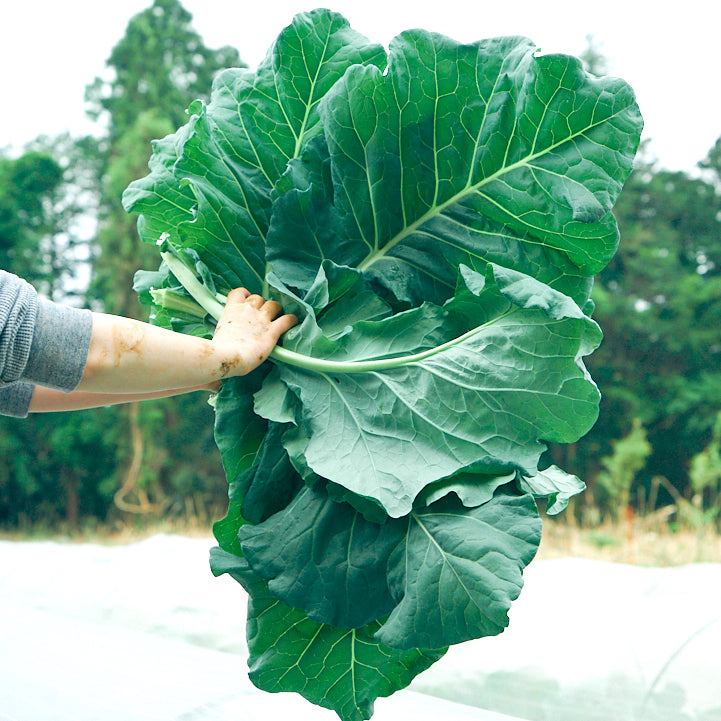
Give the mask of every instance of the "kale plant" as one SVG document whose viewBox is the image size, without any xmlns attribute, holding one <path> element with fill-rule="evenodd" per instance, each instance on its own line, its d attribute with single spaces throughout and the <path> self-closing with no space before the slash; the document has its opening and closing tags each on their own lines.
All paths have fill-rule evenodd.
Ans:
<svg viewBox="0 0 721 721">
<path fill-rule="evenodd" d="M 278 38 L 257 70 L 229 69 L 217 76 L 209 104 L 192 104 L 187 125 L 155 144 L 148 176 L 131 184 L 123 197 L 127 210 L 138 213 L 142 240 L 158 244 L 163 261 L 158 272 L 139 271 L 135 286 L 158 324 L 188 333 L 210 335 L 227 292 L 236 285 L 277 299 L 301 319 L 263 365 L 248 376 L 226 381 L 216 400 L 216 437 L 229 483 L 229 513 L 213 527 L 219 545 L 210 556 L 214 574 L 229 573 L 248 591 L 249 676 L 261 690 L 297 692 L 348 721 L 370 718 L 376 697 L 391 695 L 442 656 L 449 645 L 502 632 L 542 535 L 537 499 L 552 513 L 560 511 L 584 483 L 555 467 L 539 467 L 547 443 L 573 443 L 589 430 L 597 418 L 599 394 L 582 361 L 602 340 L 589 299 L 593 276 L 607 264 L 619 243 L 612 207 L 631 169 L 643 124 L 631 89 L 620 79 L 587 75 L 578 58 L 542 54 L 524 37 L 500 37 L 465 45 L 421 29 L 401 33 L 387 51 L 352 30 L 344 18 L 325 9 L 298 15 Z"/>
</svg>

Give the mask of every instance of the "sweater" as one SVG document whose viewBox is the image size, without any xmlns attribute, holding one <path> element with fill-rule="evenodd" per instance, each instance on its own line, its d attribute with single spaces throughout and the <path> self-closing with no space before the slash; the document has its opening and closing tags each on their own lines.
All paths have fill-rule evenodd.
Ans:
<svg viewBox="0 0 721 721">
<path fill-rule="evenodd" d="M 67 392 L 74 390 L 82 378 L 86 363 L 92 330 L 92 315 L 90 311 L 60 305 L 40 297 L 31 285 L 11 273 L 0 270 L 0 414 L 21 417 L 27 416 L 34 385 L 40 385 Z"/>
</svg>

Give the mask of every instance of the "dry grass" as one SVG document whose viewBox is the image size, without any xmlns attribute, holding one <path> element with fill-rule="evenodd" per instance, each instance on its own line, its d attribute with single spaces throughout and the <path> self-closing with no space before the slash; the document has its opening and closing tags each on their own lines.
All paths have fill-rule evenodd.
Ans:
<svg viewBox="0 0 721 721">
<path fill-rule="evenodd" d="M 103 545 L 125 545 L 141 541 L 158 534 L 178 535 L 185 537 L 212 539 L 212 523 L 188 517 L 183 517 L 160 519 L 129 515 L 127 520 L 117 520 L 103 524 L 97 523 L 87 524 L 76 531 L 61 526 L 49 528 L 39 525 L 13 530 L 0 530 L 0 540 L 23 541 L 39 541 L 43 540 L 76 543 L 91 543 Z"/>
<path fill-rule="evenodd" d="M 545 518 L 543 537 L 537 558 L 544 559 L 579 557 L 610 562 L 652 566 L 675 566 L 703 562 L 721 563 L 721 535 L 710 525 L 697 529 L 686 529 L 672 530 L 668 524 L 652 519 L 635 518 L 619 524 L 608 523 L 592 528 L 579 527 L 565 519 L 560 520 Z"/>
<path fill-rule="evenodd" d="M 612 562 L 650 566 L 673 566 L 702 562 L 721 563 L 721 535 L 710 523 L 697 530 L 689 528 L 673 530 L 663 515 L 630 518 L 620 523 L 606 523 L 599 525 L 580 525 L 573 522 L 573 516 L 567 512 L 555 517 L 543 517 L 543 537 L 536 559 L 550 559 L 576 557 Z M 188 515 L 180 518 L 149 519 L 141 516 L 133 516 L 107 524 L 89 526 L 78 532 L 33 527 L 22 530 L 0 532 L 0 540 L 42 540 L 119 545 L 134 543 L 158 534 L 167 534 L 212 539 L 212 523 Z"/>
</svg>

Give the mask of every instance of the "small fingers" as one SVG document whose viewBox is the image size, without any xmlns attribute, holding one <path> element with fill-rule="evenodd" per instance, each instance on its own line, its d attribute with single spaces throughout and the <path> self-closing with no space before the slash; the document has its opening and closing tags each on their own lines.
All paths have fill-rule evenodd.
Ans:
<svg viewBox="0 0 721 721">
<path fill-rule="evenodd" d="M 277 302 L 273 300 L 268 300 L 263 304 L 262 310 L 271 320 L 282 313 L 282 306 Z"/>
<path fill-rule="evenodd" d="M 238 302 L 246 300 L 251 294 L 247 289 L 243 287 L 239 287 L 231 290 L 227 297 L 230 300 Z"/>
<path fill-rule="evenodd" d="M 291 314 L 287 314 L 279 317 L 274 320 L 273 323 L 281 334 L 285 332 L 294 326 L 298 323 L 298 319 L 295 315 Z"/>
<path fill-rule="evenodd" d="M 262 296 L 252 293 L 243 287 L 239 287 L 231 291 L 228 295 L 228 301 L 251 306 L 260 312 L 270 321 L 279 328 L 281 333 L 284 332 L 298 323 L 296 315 L 288 314 L 283 315 L 283 309 L 280 303 L 274 300 L 265 300 Z"/>
<path fill-rule="evenodd" d="M 253 294 L 249 294 L 245 299 L 245 303 L 257 309 L 262 308 L 266 302 L 260 295 Z"/>
</svg>

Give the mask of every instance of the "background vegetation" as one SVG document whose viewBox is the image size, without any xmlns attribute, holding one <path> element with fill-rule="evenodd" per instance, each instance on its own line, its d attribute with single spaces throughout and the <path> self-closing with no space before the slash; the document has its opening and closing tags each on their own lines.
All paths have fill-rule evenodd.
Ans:
<svg viewBox="0 0 721 721">
<path fill-rule="evenodd" d="M 599 421 L 591 432 L 577 444 L 549 448 L 548 460 L 585 479 L 590 489 L 568 512 L 569 521 L 591 527 L 641 517 L 688 530 L 718 527 L 721 508 L 721 138 L 693 172 L 673 172 L 660 168 L 645 148 L 615 210 L 622 236 L 619 253 L 597 279 L 593 297 L 606 340 L 586 364 L 604 394 Z M 221 68 L 243 64 L 234 48 L 207 49 L 179 0 L 155 0 L 152 6 L 131 19 L 125 35 L 109 54 L 107 77 L 94 79 L 87 87 L 88 110 L 100 127 L 95 137 L 40 137 L 19 155 L 0 151 L 0 266 L 25 277 L 55 300 L 140 318 L 145 316 L 131 289 L 134 270 L 157 265 L 156 254 L 139 243 L 134 220 L 120 207 L 120 194 L 130 181 L 145 174 L 152 139 L 164 136 L 186 121 L 182 109 L 208 94 L 213 75 Z M 21 420 L 0 417 L 0 530 L 76 530 L 127 523 L 128 519 L 191 518 L 206 522 L 222 515 L 227 496 L 220 460 L 212 438 L 212 411 L 201 394 L 177 399 L 67 414 L 40 415 Z M 605 61 L 591 42 L 584 58 L 591 72 L 603 74 Z"/>
</svg>

